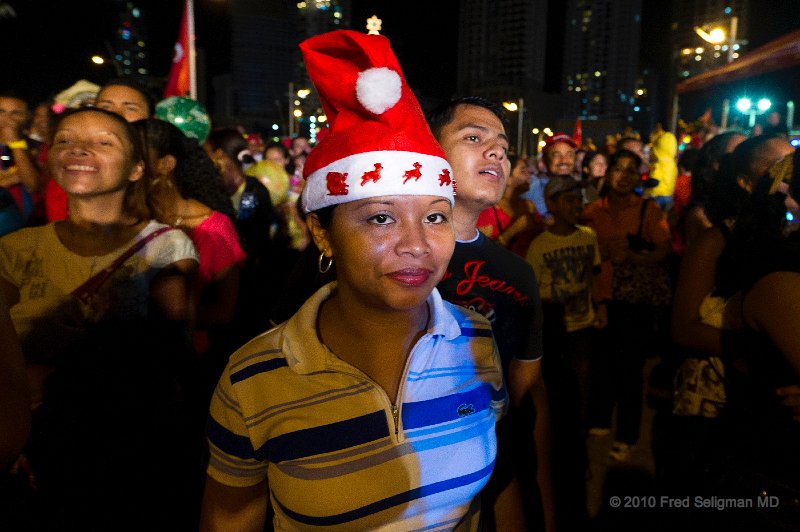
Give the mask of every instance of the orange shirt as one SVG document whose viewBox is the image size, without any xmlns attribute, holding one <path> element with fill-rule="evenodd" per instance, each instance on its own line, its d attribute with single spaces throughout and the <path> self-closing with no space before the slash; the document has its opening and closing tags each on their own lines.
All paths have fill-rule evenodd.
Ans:
<svg viewBox="0 0 800 532">
<path fill-rule="evenodd" d="M 639 196 L 632 194 L 621 208 L 610 206 L 607 196 L 588 205 L 583 212 L 584 223 L 593 228 L 596 232 L 603 260 L 598 281 L 602 286 L 611 286 L 611 280 L 613 273 L 612 263 L 607 258 L 607 246 L 610 241 L 621 238 L 626 238 L 626 234 L 636 234 L 639 228 L 642 204 L 645 200 Z M 644 222 L 642 230 L 642 237 L 650 242 L 657 243 L 671 240 L 671 235 L 666 218 L 658 205 L 655 201 L 649 201 L 644 214 Z"/>
</svg>

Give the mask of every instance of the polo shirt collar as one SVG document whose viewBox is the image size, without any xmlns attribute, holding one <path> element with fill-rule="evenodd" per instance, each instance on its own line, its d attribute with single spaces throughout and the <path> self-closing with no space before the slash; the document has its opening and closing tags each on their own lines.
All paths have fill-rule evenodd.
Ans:
<svg viewBox="0 0 800 532">
<path fill-rule="evenodd" d="M 296 313 L 285 323 L 281 347 L 289 367 L 299 374 L 306 374 L 326 370 L 340 360 L 320 341 L 317 331 L 317 319 L 322 303 L 330 297 L 336 286 L 335 281 L 322 287 L 309 298 Z M 432 312 L 427 334 L 433 336 L 442 336 L 449 341 L 459 336 L 461 331 L 458 321 L 448 309 L 435 287 L 426 301 Z"/>
</svg>

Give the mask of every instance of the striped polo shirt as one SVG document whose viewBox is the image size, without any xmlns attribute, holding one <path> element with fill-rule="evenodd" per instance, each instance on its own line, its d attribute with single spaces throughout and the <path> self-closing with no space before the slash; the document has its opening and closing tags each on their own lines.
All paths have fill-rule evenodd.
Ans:
<svg viewBox="0 0 800 532">
<path fill-rule="evenodd" d="M 315 330 L 319 308 L 335 286 L 333 282 L 316 292 L 289 321 L 255 338 L 232 355 L 212 399 L 207 433 L 211 452 L 208 474 L 220 483 L 234 487 L 249 487 L 268 478 L 275 530 L 309 529 L 319 527 L 344 530 L 386 529 L 397 530 L 477 530 L 479 515 L 478 495 L 492 473 L 496 452 L 495 424 L 508 406 L 499 361 L 489 322 L 476 313 L 444 302 L 435 289 L 428 299 L 432 324 L 409 354 L 395 406 L 384 391 L 362 372 L 333 355 L 319 340 Z"/>
</svg>

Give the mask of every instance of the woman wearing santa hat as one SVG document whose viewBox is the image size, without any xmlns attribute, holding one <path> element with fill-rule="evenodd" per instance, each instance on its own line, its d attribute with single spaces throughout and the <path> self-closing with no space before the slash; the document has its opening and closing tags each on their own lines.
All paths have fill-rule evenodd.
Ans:
<svg viewBox="0 0 800 532">
<path fill-rule="evenodd" d="M 499 473 L 504 454 L 499 452 L 495 426 L 504 413 L 507 399 L 490 324 L 479 315 L 444 302 L 434 287 L 444 274 L 455 244 L 451 216 L 453 200 L 452 170 L 436 144 L 385 37 L 342 31 L 312 37 L 300 46 L 331 125 L 330 133 L 309 155 L 304 171 L 307 182 L 302 197 L 313 239 L 320 250 L 319 267 L 322 273 L 336 265 L 336 281 L 321 288 L 285 323 L 253 340 L 232 355 L 212 401 L 207 434 L 211 453 L 202 516 L 202 529 L 262 530 L 270 505 L 276 530 L 322 527 L 344 530 L 363 530 L 389 526 L 393 530 L 445 529 L 476 530 L 480 527 L 482 489 L 500 529 L 509 530 L 520 524 L 501 522 L 519 515 L 514 483 Z M 485 488 L 495 468 L 491 486 L 503 486 L 488 496 Z"/>
</svg>

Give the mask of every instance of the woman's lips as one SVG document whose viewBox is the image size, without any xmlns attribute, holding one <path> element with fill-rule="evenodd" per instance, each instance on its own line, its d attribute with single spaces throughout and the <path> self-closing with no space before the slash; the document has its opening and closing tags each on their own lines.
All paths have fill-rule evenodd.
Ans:
<svg viewBox="0 0 800 532">
<path fill-rule="evenodd" d="M 426 284 L 433 272 L 431 270 L 422 268 L 409 268 L 396 271 L 388 274 L 388 277 L 402 284 L 414 287 L 417 287 Z"/>
</svg>

